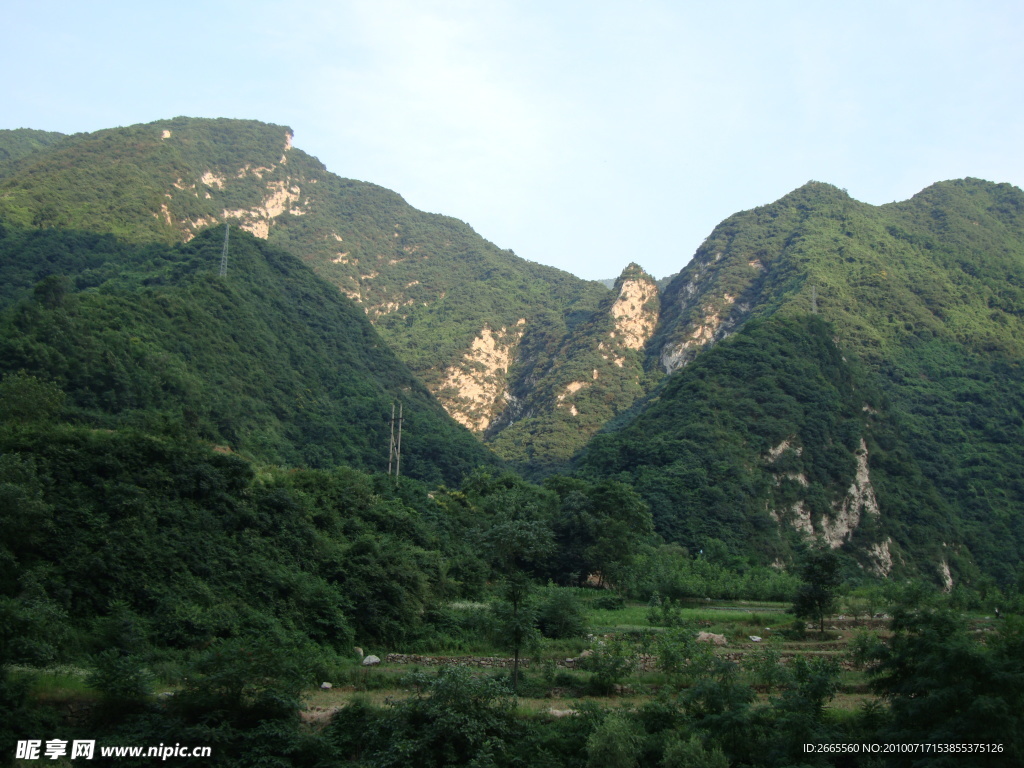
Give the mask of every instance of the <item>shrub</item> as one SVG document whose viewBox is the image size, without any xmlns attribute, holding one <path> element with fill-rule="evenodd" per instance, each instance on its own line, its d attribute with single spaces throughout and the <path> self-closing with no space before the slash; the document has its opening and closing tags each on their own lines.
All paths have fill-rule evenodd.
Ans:
<svg viewBox="0 0 1024 768">
<path fill-rule="evenodd" d="M 585 616 L 580 602 L 572 592 L 556 588 L 551 589 L 539 605 L 538 614 L 538 625 L 541 632 L 545 637 L 556 639 L 579 637 L 586 633 L 587 627 Z"/>
</svg>

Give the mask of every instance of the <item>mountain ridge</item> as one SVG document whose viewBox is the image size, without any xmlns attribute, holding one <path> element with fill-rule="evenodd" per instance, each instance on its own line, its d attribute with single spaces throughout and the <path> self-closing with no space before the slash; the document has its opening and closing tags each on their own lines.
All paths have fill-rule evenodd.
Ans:
<svg viewBox="0 0 1024 768">
<path fill-rule="evenodd" d="M 20 226 L 71 226 L 113 233 L 134 241 L 186 242 L 208 227 L 230 221 L 273 244 L 297 254 L 321 276 L 360 305 L 381 334 L 458 421 L 490 439 L 496 437 L 494 426 L 515 420 L 515 397 L 547 363 L 521 365 L 519 349 L 563 348 L 574 327 L 587 321 L 611 292 L 600 285 L 521 258 L 486 241 L 464 223 L 451 217 L 415 211 L 396 193 L 373 184 L 340 178 L 292 144 L 291 128 L 248 121 L 178 118 L 70 137 L 20 163 L 18 173 L 0 181 L 0 216 Z M 564 463 L 571 451 L 559 444 L 541 459 Z"/>
<path fill-rule="evenodd" d="M 756 467 L 757 488 L 739 505 L 777 533 L 776 555 L 786 554 L 789 531 L 817 536 L 838 547 L 880 552 L 887 538 L 830 535 L 832 515 L 861 470 L 891 479 L 877 502 L 894 510 L 893 525 L 875 531 L 892 537 L 891 562 L 927 546 L 899 529 L 910 498 L 933 508 L 926 530 L 941 531 L 957 555 L 928 554 L 932 576 L 943 562 L 956 578 L 977 578 L 974 561 L 1003 583 L 1014 580 L 1024 542 L 1020 461 L 1013 452 L 1022 435 L 1024 304 L 1024 193 L 1015 187 L 970 178 L 935 183 L 905 201 L 876 206 L 857 201 L 837 187 L 813 180 L 765 206 L 735 213 L 719 224 L 665 288 L 631 264 L 610 289 L 525 260 L 488 242 L 458 219 L 415 211 L 394 191 L 336 176 L 291 144 L 291 129 L 248 121 L 178 119 L 57 139 L 0 167 L 0 215 L 13 227 L 40 230 L 91 220 L 96 229 L 167 243 L 196 237 L 227 220 L 298 256 L 339 292 L 358 302 L 369 321 L 452 415 L 513 464 L 537 478 L 565 470 L 596 433 L 605 431 L 580 462 L 584 468 L 622 436 L 658 444 L 662 427 L 649 414 L 665 408 L 700 411 L 679 395 L 711 362 L 689 369 L 732 336 L 745 340 L 727 351 L 737 372 L 761 364 L 746 334 L 754 334 L 814 372 L 819 361 L 840 355 L 861 387 L 881 393 L 876 402 L 843 401 L 823 382 L 816 391 L 834 408 L 842 401 L 846 417 L 824 410 L 821 427 L 843 451 L 815 490 L 776 473 L 764 457 L 800 430 L 778 427 L 769 446 L 737 448 L 738 421 L 705 446 L 706 456 Z M 701 544 L 665 511 L 694 496 L 688 480 L 672 492 L 648 490 L 663 533 L 678 532 L 687 547 Z M 809 359 L 794 326 L 812 328 L 816 317 L 830 328 L 835 351 L 822 346 Z M 615 465 L 642 485 L 644 448 L 629 467 Z M 868 436 L 863 444 L 835 431 L 839 423 Z M 773 387 L 786 376 L 780 369 L 764 380 Z M 755 559 L 768 554 L 733 542 Z M 767 508 L 749 508 L 749 498 L 768 502 Z M 866 407 L 881 414 L 873 428 Z M 647 425 L 641 436 L 629 429 L 640 422 Z M 901 497 L 896 477 L 910 483 Z M 859 525 L 874 519 L 862 509 Z"/>
</svg>

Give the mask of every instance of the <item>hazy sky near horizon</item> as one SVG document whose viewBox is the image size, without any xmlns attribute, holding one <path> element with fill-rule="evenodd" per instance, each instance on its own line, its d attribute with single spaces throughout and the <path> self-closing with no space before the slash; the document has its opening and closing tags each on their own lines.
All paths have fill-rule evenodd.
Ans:
<svg viewBox="0 0 1024 768">
<path fill-rule="evenodd" d="M 632 260 L 660 278 L 681 269 L 717 223 L 734 212 L 769 203 L 813 178 L 843 187 L 858 199 L 875 205 L 907 198 L 937 180 L 972 176 L 1024 186 L 1024 5 L 1010 0 L 926 0 L 839 3 L 735 0 L 716 3 L 680 1 L 388 0 L 180 0 L 174 3 L 38 1 L 6 4 L 0 36 L 0 62 L 8 73 L 0 90 L 1 128 L 27 127 L 73 133 L 179 116 L 251 118 L 292 127 L 296 146 L 318 157 L 331 172 L 392 188 L 417 208 L 463 219 L 484 237 L 521 256 L 593 279 L 614 277 Z"/>
</svg>

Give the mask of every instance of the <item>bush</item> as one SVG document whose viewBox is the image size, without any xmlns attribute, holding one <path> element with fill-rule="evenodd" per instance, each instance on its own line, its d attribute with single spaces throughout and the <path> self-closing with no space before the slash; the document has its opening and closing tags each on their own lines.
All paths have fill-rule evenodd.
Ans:
<svg viewBox="0 0 1024 768">
<path fill-rule="evenodd" d="M 584 659 L 584 669 L 593 673 L 587 687 L 596 695 L 606 695 L 611 693 L 616 685 L 633 671 L 637 662 L 636 647 L 619 637 L 614 639 L 598 641 L 592 648 L 592 654 Z"/>
<path fill-rule="evenodd" d="M 553 639 L 563 639 L 583 636 L 588 631 L 584 612 L 579 600 L 572 592 L 563 589 L 551 588 L 542 600 L 538 610 L 538 626 L 544 636 Z"/>
<path fill-rule="evenodd" d="M 624 607 L 625 601 L 623 596 L 614 592 L 605 592 L 592 601 L 593 607 L 604 610 L 618 610 Z"/>
<path fill-rule="evenodd" d="M 720 748 L 714 747 L 707 749 L 702 742 L 699 736 L 694 735 L 687 742 L 677 736 L 673 736 L 666 745 L 661 765 L 665 768 L 729 768 L 729 761 Z"/>
<path fill-rule="evenodd" d="M 646 618 L 652 626 L 673 627 L 679 627 L 683 625 L 682 606 L 671 598 L 662 599 L 656 591 L 651 598 Z"/>
<path fill-rule="evenodd" d="M 115 649 L 108 649 L 93 658 L 94 668 L 87 680 L 88 686 L 101 693 L 104 699 L 111 702 L 130 704 L 143 700 L 150 694 L 153 682 L 153 676 L 140 662 L 138 657 L 122 653 Z"/>
</svg>

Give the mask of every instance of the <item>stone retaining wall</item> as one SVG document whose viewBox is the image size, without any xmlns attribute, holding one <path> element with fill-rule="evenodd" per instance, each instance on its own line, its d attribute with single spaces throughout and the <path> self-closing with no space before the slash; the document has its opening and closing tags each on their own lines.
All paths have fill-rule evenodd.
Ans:
<svg viewBox="0 0 1024 768">
<path fill-rule="evenodd" d="M 448 657 L 390 653 L 385 658 L 385 663 L 396 664 L 410 664 L 422 666 L 465 666 L 481 668 L 490 668 L 511 669 L 514 664 L 514 658 L 494 657 Z M 638 657 L 638 670 L 643 671 L 651 671 L 657 669 L 657 658 L 652 655 L 645 654 Z M 567 669 L 585 668 L 585 658 L 567 658 L 555 661 L 557 667 Z M 716 654 L 722 659 L 740 664 L 748 652 L 741 651 Z M 780 654 L 781 663 L 785 664 L 800 654 L 784 652 Z M 842 669 L 847 670 L 853 669 L 853 663 L 842 657 L 839 662 Z M 532 659 L 522 657 L 520 661 L 520 667 L 526 669 L 532 665 Z"/>
</svg>

